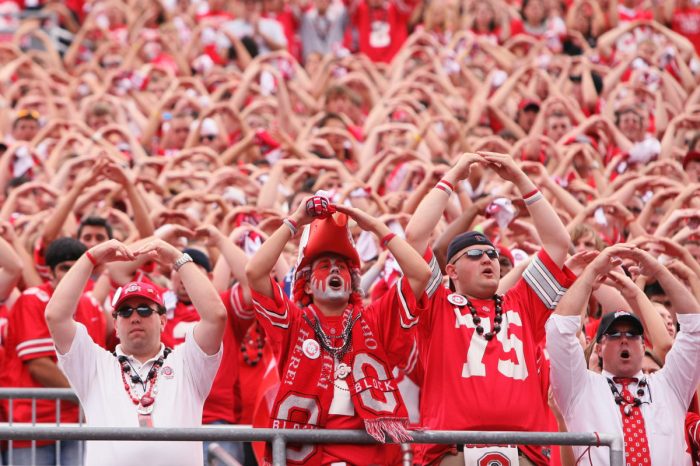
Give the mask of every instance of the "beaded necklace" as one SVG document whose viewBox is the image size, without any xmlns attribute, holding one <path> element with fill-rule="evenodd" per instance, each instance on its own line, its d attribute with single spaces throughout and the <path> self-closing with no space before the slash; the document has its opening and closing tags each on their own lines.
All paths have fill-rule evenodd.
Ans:
<svg viewBox="0 0 700 466">
<path fill-rule="evenodd" d="M 647 386 L 647 382 L 646 378 L 640 379 L 637 386 L 637 396 L 633 397 L 632 403 L 628 403 L 621 394 L 613 381 L 609 378 L 607 378 L 608 384 L 614 396 L 615 404 L 623 406 L 624 415 L 630 416 L 632 412 L 633 407 L 639 407 L 644 402 L 640 399 L 645 396 L 645 389 Z"/>
<path fill-rule="evenodd" d="M 117 358 L 122 370 L 121 372 L 124 388 L 132 402 L 137 408 L 137 412 L 139 416 L 139 423 L 141 427 L 152 427 L 151 414 L 154 408 L 155 399 L 158 391 L 157 385 L 158 379 L 158 373 L 165 360 L 172 351 L 171 349 L 166 347 L 162 356 L 157 359 L 150 368 L 144 381 L 134 369 L 132 374 L 132 367 L 127 356 L 122 355 Z M 137 382 L 142 386 L 144 393 L 140 398 L 134 394 L 133 389 Z M 129 380 L 127 380 L 127 374 L 131 374 Z"/>
<path fill-rule="evenodd" d="M 262 358 L 264 345 L 264 338 L 263 333 L 256 321 L 248 328 L 240 346 L 240 350 L 243 356 L 244 361 L 247 365 L 255 367 Z M 257 353 L 253 360 L 248 355 L 249 351 L 249 345 L 253 345 L 255 343 L 256 345 Z M 255 339 L 251 338 L 253 333 L 255 334 Z"/>
<path fill-rule="evenodd" d="M 339 336 L 329 335 L 325 333 L 317 316 L 313 316 L 313 323 L 304 313 L 303 317 L 309 326 L 313 328 L 316 339 L 320 346 L 336 359 L 341 360 L 351 347 L 352 337 L 352 329 L 361 316 L 361 311 L 356 316 L 348 315 L 344 324 L 343 330 Z M 332 344 L 332 340 L 338 340 L 342 340 L 342 344 L 337 347 Z"/>
<path fill-rule="evenodd" d="M 502 317 L 502 297 L 498 295 L 494 295 L 495 307 L 494 326 L 492 331 L 484 333 L 484 329 L 481 325 L 481 319 L 477 314 L 477 312 L 470 300 L 466 298 L 466 304 L 471 314 L 473 323 L 476 327 L 475 331 L 489 341 L 495 336 L 496 336 L 501 329 Z"/>
</svg>

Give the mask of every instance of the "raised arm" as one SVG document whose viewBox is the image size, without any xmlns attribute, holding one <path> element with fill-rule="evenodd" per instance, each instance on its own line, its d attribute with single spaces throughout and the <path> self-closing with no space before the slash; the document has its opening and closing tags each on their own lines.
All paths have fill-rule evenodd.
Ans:
<svg viewBox="0 0 700 466">
<path fill-rule="evenodd" d="M 391 232 L 387 225 L 370 215 L 359 209 L 342 205 L 336 205 L 338 211 L 346 214 L 357 222 L 358 226 L 364 230 L 372 232 L 384 243 L 383 246 L 387 247 L 397 261 L 415 296 L 418 300 L 422 296 L 431 277 L 431 272 L 430 268 L 421 255 L 412 247 L 408 243 Z"/>
<path fill-rule="evenodd" d="M 557 266 L 561 268 L 566 260 L 570 242 L 570 237 L 564 225 L 555 210 L 530 179 L 517 165 L 513 157 L 507 154 L 488 152 L 478 152 L 493 170 L 494 169 L 499 176 L 515 185 L 525 200 L 526 206 L 541 239 L 543 247 Z"/>
<path fill-rule="evenodd" d="M 19 256 L 16 254 L 12 245 L 0 237 L 0 303 L 5 302 L 21 277 L 23 264 Z"/>
<path fill-rule="evenodd" d="M 406 229 L 406 240 L 419 254 L 423 254 L 430 240 L 430 236 L 443 214 L 456 183 L 469 176 L 469 169 L 472 163 L 477 163 L 481 159 L 477 154 L 465 153 L 460 156 L 457 162 L 444 176 L 435 188 L 430 190 L 417 207 Z"/>
<path fill-rule="evenodd" d="M 194 338 L 198 346 L 208 355 L 216 354 L 220 349 L 227 318 L 227 313 L 218 293 L 209 279 L 191 260 L 181 266 L 178 271 L 183 284 L 192 302 L 200 317 L 200 321 L 194 326 Z M 170 244 L 160 239 L 155 239 L 145 245 L 134 254 L 139 255 L 149 255 L 154 259 L 166 265 L 173 265 L 183 256 L 182 252 Z"/>
<path fill-rule="evenodd" d="M 94 247 L 80 257 L 60 281 L 47 306 L 45 312 L 46 322 L 57 350 L 60 353 L 65 353 L 70 350 L 75 334 L 75 321 L 73 317 L 86 284 L 91 275 L 96 264 L 100 265 L 114 261 L 128 261 L 134 259 L 134 254 L 129 251 L 126 246 L 116 240 L 110 240 Z"/>
</svg>

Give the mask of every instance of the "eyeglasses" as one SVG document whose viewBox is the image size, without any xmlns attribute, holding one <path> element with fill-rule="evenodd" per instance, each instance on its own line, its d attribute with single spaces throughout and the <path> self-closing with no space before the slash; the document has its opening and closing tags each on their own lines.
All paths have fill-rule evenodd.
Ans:
<svg viewBox="0 0 700 466">
<path fill-rule="evenodd" d="M 466 256 L 470 259 L 475 261 L 480 259 L 485 253 L 490 260 L 498 259 L 499 255 L 495 249 L 472 249 L 466 251 L 451 262 L 454 263 L 460 259 L 461 257 Z"/>
<path fill-rule="evenodd" d="M 624 337 L 628 340 L 637 341 L 641 339 L 643 335 L 630 332 L 614 332 L 610 333 L 603 334 L 606 338 L 612 341 L 617 341 Z"/>
<path fill-rule="evenodd" d="M 210 142 L 212 142 L 216 139 L 216 135 L 201 135 L 200 138 L 200 142 L 202 142 L 206 140 Z"/>
<path fill-rule="evenodd" d="M 145 305 L 141 305 L 136 307 L 122 307 L 116 311 L 116 315 L 117 315 L 123 318 L 130 318 L 135 310 L 140 317 L 146 318 L 150 317 L 154 312 L 161 314 L 161 312 L 150 307 Z"/>
</svg>

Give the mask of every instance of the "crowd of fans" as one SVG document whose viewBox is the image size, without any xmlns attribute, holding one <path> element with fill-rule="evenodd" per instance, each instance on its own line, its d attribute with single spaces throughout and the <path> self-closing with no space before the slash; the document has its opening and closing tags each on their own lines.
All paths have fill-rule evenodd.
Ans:
<svg viewBox="0 0 700 466">
<path fill-rule="evenodd" d="M 422 217 L 432 209 L 420 204 L 466 153 L 478 154 L 443 191 L 451 195 L 419 245 L 430 245 L 444 274 L 451 240 L 460 232 L 476 229 L 496 245 L 502 280 L 498 292 L 507 292 L 546 243 L 546 226 L 539 225 L 513 176 L 493 153 L 507 154 L 549 202 L 570 236 L 567 264 L 575 274 L 584 270 L 580 258 L 619 243 L 631 243 L 655 257 L 700 300 L 700 4 L 693 0 L 289 0 L 0 0 L 0 330 L 2 337 L 0 387 L 69 387 L 59 367 L 43 312 L 57 284 L 84 252 L 113 238 L 137 251 L 156 237 L 188 253 L 220 293 L 229 315 L 220 370 L 204 409 L 204 423 L 246 424 L 267 422 L 276 351 L 256 319 L 245 270 L 247 262 L 282 225 L 306 198 L 320 192 L 332 205 L 354 207 L 374 217 L 401 238 L 416 211 Z M 94 270 L 75 315 L 95 342 L 111 350 L 116 344 L 112 302 L 117 289 L 131 281 L 150 282 L 163 292 L 167 319 L 161 340 L 175 348 L 200 318 L 179 275 L 146 254 L 134 261 L 100 264 Z M 661 369 L 678 330 L 677 310 L 656 278 L 634 268 L 626 269 L 654 313 L 642 315 L 647 341 L 644 369 L 650 373 Z M 351 227 L 360 261 L 361 285 L 366 305 L 383 297 L 402 274 L 399 262 L 355 214 Z M 594 343 L 602 314 L 630 308 L 631 291 L 610 279 L 593 290 L 581 325 L 591 369 L 601 371 Z M 418 402 L 422 370 L 409 364 L 395 370 L 411 421 L 420 426 Z M 291 236 L 271 270 L 276 281 L 291 298 L 300 236 Z M 55 423 L 55 402 L 37 402 L 37 421 Z M 242 462 L 255 465 L 251 448 L 231 443 L 228 451 Z M 12 421 L 31 422 L 32 405 L 16 402 Z M 65 423 L 77 420 L 77 405 L 65 402 L 59 414 Z M 553 399 L 549 399 L 560 428 L 566 428 Z M 14 442 L 15 453 L 30 443 Z"/>
</svg>

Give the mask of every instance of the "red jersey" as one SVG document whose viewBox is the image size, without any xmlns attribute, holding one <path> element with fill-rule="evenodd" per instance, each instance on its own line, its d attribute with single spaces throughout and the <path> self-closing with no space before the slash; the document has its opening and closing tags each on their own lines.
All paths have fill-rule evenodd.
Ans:
<svg viewBox="0 0 700 466">
<path fill-rule="evenodd" d="M 232 424 L 240 422 L 241 412 L 241 385 L 239 381 L 239 370 L 240 340 L 235 336 L 244 333 L 254 320 L 254 315 L 251 308 L 246 309 L 242 308 L 242 290 L 237 283 L 230 289 L 220 294 L 227 310 L 227 324 L 225 328 L 223 339 L 223 354 L 220 366 L 215 378 L 209 395 L 204 405 L 203 414 L 203 423 L 208 424 L 218 420 L 222 420 Z M 255 394 L 254 388 L 245 385 L 246 391 L 250 390 Z"/>
<path fill-rule="evenodd" d="M 27 289 L 18 299 L 9 313 L 5 368 L 0 385 L 7 387 L 42 388 L 43 386 L 33 379 L 25 363 L 38 358 L 50 358 L 55 364 L 57 360 L 53 344 L 44 316 L 46 306 L 53 292 L 52 286 L 47 282 L 40 286 Z M 106 330 L 104 314 L 96 300 L 91 296 L 83 294 L 80 299 L 74 315 L 75 320 L 85 325 L 87 332 L 96 343 L 104 348 Z M 54 400 L 36 400 L 36 423 L 56 423 L 56 404 Z M 32 421 L 31 400 L 14 400 L 13 405 L 13 421 L 27 423 Z M 61 423 L 78 423 L 78 405 L 72 402 L 61 401 Z M 18 447 L 28 447 L 32 444 L 27 441 L 19 441 L 14 444 Z M 7 411 L 7 401 L 3 400 L 3 405 Z"/>
<path fill-rule="evenodd" d="M 279 362 L 281 385 L 293 386 L 296 391 L 295 399 L 302 400 L 303 406 L 290 406 L 288 401 L 276 399 L 272 417 L 276 423 L 309 425 L 315 428 L 340 429 L 364 429 L 364 420 L 358 413 L 350 394 L 350 386 L 343 387 L 344 379 L 336 376 L 343 366 L 331 356 L 326 375 L 304 372 L 306 358 L 315 360 L 315 357 L 303 352 L 301 342 L 312 341 L 313 333 L 302 316 L 310 312 L 317 317 L 325 333 L 329 335 L 341 335 L 344 330 L 343 316 L 324 316 L 312 303 L 308 308 L 300 309 L 283 293 L 281 287 L 272 281 L 273 298 L 252 291 L 257 320 L 269 337 Z M 352 328 L 351 341 L 364 340 L 366 345 L 383 350 L 388 359 L 388 366 L 362 352 L 351 351 L 346 355 L 349 366 L 353 372 L 358 371 L 357 380 L 372 374 L 383 380 L 389 366 L 393 367 L 407 361 L 413 345 L 413 338 L 401 336 L 402 329 L 407 329 L 401 319 L 402 315 L 412 313 L 417 304 L 414 296 L 406 280 L 402 279 L 379 300 L 366 307 L 362 307 L 360 313 L 367 323 L 367 329 L 359 323 Z M 314 448 L 308 445 L 297 451 L 288 448 L 288 463 L 301 464 L 312 459 L 324 465 L 336 462 L 346 462 L 353 465 L 370 464 L 391 464 L 398 450 L 390 445 L 364 445 L 320 444 Z M 332 377 L 333 384 L 331 405 L 321 405 L 322 397 L 314 397 L 304 394 L 299 385 L 320 383 Z M 395 405 L 400 398 L 398 390 L 383 392 L 381 399 L 375 399 L 370 389 L 364 393 L 371 399 L 366 402 L 374 406 Z M 306 422 L 300 419 L 305 412 L 309 418 Z"/>
<path fill-rule="evenodd" d="M 358 5 L 351 22 L 357 32 L 358 48 L 360 53 L 367 55 L 372 61 L 389 63 L 400 49 L 408 36 L 407 23 L 413 7 L 405 4 L 399 6 L 397 2 L 389 2 L 380 8 L 371 8 L 363 1 Z M 350 39 L 346 39 L 346 45 L 350 46 Z"/>
<path fill-rule="evenodd" d="M 575 277 L 570 271 L 559 269 L 543 249 L 523 273 L 523 277 L 502 297 L 502 329 L 490 342 L 478 334 L 465 299 L 449 290 L 434 279 L 427 291 L 430 296 L 430 305 L 413 316 L 407 316 L 417 327 L 418 344 L 424 373 L 420 405 L 422 426 L 430 430 L 483 430 L 548 431 L 548 415 L 547 392 L 542 383 L 541 370 L 541 353 L 537 348 L 544 338 L 544 324 L 559 300 Z M 485 334 L 493 328 L 494 300 L 471 299 Z M 426 465 L 442 456 L 449 447 L 442 445 L 427 445 L 417 448 Z M 535 456 L 531 450 L 525 451 L 537 465 L 547 465 L 547 460 L 540 450 Z M 437 262 L 429 250 L 428 255 L 435 277 L 439 277 Z"/>
<path fill-rule="evenodd" d="M 187 331 L 195 325 L 201 319 L 193 304 L 186 304 L 178 300 L 174 302 L 174 308 L 168 306 L 169 303 L 173 303 L 172 299 L 177 299 L 172 291 L 166 291 L 169 297 L 164 296 L 167 310 L 166 312 L 167 320 L 165 327 L 161 335 L 161 339 L 165 346 L 172 348 L 184 343 Z"/>
<path fill-rule="evenodd" d="M 671 23 L 671 29 L 685 37 L 695 46 L 696 53 L 700 54 L 700 8 L 694 7 L 679 9 L 674 10 Z"/>
</svg>

